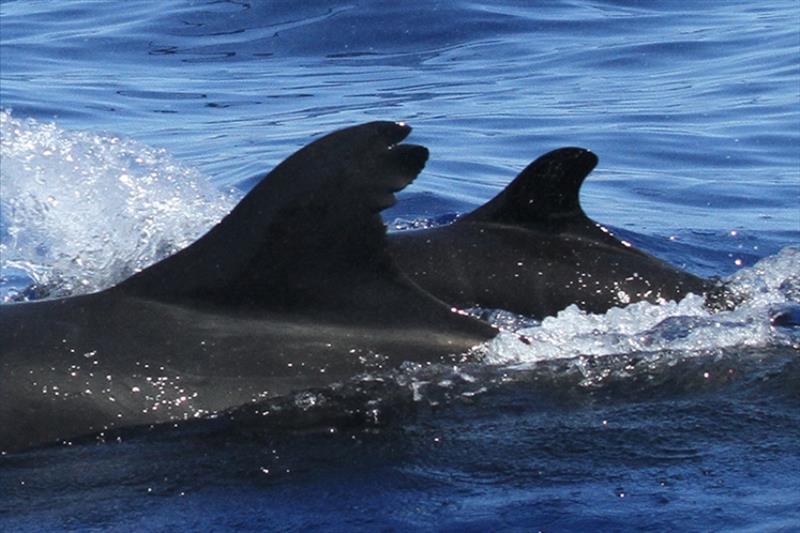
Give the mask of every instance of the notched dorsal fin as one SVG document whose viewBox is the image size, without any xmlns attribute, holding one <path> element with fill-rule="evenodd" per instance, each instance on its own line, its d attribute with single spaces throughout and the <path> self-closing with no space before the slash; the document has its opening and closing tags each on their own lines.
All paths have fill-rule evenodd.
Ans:
<svg viewBox="0 0 800 533">
<path fill-rule="evenodd" d="M 281 305 L 287 302 L 303 302 L 305 296 L 324 298 L 332 285 L 395 276 L 396 270 L 385 248 L 385 228 L 378 213 L 395 202 L 394 193 L 408 185 L 423 168 L 428 156 L 427 148 L 400 143 L 412 129 L 403 123 L 373 122 L 333 132 L 297 151 L 263 178 L 218 225 L 189 247 L 126 280 L 118 288 L 141 295 L 162 299 L 187 298 L 218 301 L 226 300 L 255 305 Z"/>
<path fill-rule="evenodd" d="M 552 151 L 540 157 L 530 164 L 499 194 L 484 205 L 464 216 L 461 220 L 470 221 L 487 221 L 511 224 L 560 224 L 564 222 L 585 218 L 579 199 L 580 188 L 585 178 L 597 164 L 598 158 L 591 152 L 583 148 L 567 147 Z"/>
</svg>

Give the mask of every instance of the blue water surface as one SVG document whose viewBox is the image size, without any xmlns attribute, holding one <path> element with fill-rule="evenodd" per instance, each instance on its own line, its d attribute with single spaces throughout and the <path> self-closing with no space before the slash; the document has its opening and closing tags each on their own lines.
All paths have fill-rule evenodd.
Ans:
<svg viewBox="0 0 800 533">
<path fill-rule="evenodd" d="M 3 0 L 0 4 L 0 253 L 0 294 L 9 299 L 34 283 L 43 294 L 68 295 L 104 288 L 192 241 L 219 218 L 275 164 L 322 133 L 369 120 L 403 120 L 415 127 L 410 140 L 432 150 L 426 169 L 383 217 L 392 228 L 445 222 L 491 198 L 533 158 L 559 146 L 584 146 L 601 159 L 582 191 L 583 208 L 628 241 L 674 264 L 704 276 L 728 276 L 757 295 L 746 310 L 709 318 L 694 304 L 644 307 L 594 318 L 571 311 L 527 331 L 537 342 L 524 354 L 494 347 L 497 364 L 463 370 L 470 378 L 417 376 L 342 400 L 341 412 L 363 412 L 362 397 L 381 400 L 378 418 L 308 429 L 232 427 L 221 421 L 135 432 L 113 443 L 49 448 L 0 457 L 0 529 L 11 531 L 319 530 L 566 531 L 683 530 L 797 531 L 800 527 L 800 342 L 797 328 L 800 281 L 800 7 L 798 0 L 709 2 L 608 0 L 385 2 Z M 769 322 L 782 311 L 788 322 Z"/>
</svg>

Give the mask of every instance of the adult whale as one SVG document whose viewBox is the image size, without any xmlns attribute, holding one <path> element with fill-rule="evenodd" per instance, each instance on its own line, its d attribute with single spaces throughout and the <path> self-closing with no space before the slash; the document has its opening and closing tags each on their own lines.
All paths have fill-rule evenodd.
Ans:
<svg viewBox="0 0 800 533">
<path fill-rule="evenodd" d="M 572 304 L 589 312 L 604 312 L 613 307 L 640 301 L 658 302 L 681 299 L 689 293 L 707 294 L 709 303 L 726 306 L 724 290 L 716 281 L 703 279 L 678 269 L 619 240 L 606 228 L 590 219 L 580 206 L 579 191 L 585 178 L 598 163 L 597 156 L 582 148 L 562 148 L 548 153 L 531 163 L 500 193 L 490 201 L 449 225 L 427 229 L 397 232 L 390 235 L 390 249 L 398 264 L 416 283 L 441 299 L 462 308 L 476 306 L 509 310 L 539 319 L 554 314 Z"/>
<path fill-rule="evenodd" d="M 385 228 L 378 213 L 395 202 L 394 195 L 418 175 L 429 155 L 424 147 L 399 143 L 411 132 L 407 125 L 385 122 L 375 122 L 335 132 L 301 149 L 269 173 L 218 225 L 189 247 L 103 292 L 71 298 L 0 306 L 0 451 L 10 451 L 128 426 L 166 422 L 222 412 L 253 401 L 341 381 L 358 374 L 405 361 L 445 361 L 494 336 L 496 329 L 460 314 L 412 283 L 396 266 L 386 248 Z"/>
</svg>

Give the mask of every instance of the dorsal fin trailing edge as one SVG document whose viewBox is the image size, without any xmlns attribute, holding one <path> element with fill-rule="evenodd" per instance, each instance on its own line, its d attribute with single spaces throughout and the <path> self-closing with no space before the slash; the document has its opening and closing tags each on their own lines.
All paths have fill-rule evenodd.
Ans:
<svg viewBox="0 0 800 533">
<path fill-rule="evenodd" d="M 579 193 L 582 183 L 598 162 L 598 157 L 587 149 L 573 147 L 567 147 L 552 151 L 540 157 L 530 164 L 500 193 L 484 205 L 464 216 L 461 220 L 475 222 L 480 221 L 522 225 L 535 224 L 555 226 L 587 217 L 580 206 Z"/>
</svg>

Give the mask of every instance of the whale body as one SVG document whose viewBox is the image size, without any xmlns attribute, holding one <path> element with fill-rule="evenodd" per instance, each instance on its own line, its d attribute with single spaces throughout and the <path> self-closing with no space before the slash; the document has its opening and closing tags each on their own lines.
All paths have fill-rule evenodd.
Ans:
<svg viewBox="0 0 800 533">
<path fill-rule="evenodd" d="M 496 330 L 484 323 L 454 312 L 450 307 L 415 285 L 398 269 L 386 248 L 386 230 L 378 212 L 394 203 L 394 194 L 413 180 L 428 160 L 425 147 L 399 143 L 411 132 L 407 125 L 388 122 L 374 122 L 335 132 L 306 146 L 275 168 L 216 226 L 191 246 L 100 293 L 62 299 L 0 306 L 0 451 L 8 452 L 131 426 L 154 424 L 218 414 L 248 403 L 347 380 L 359 374 L 396 366 L 405 361 L 444 362 L 495 335 Z"/>
<path fill-rule="evenodd" d="M 495 198 L 451 224 L 427 229 L 390 233 L 390 250 L 398 264 L 409 277 L 426 290 L 455 306 L 503 309 L 538 319 L 553 315 L 573 304 L 588 312 L 598 313 L 639 301 L 659 302 L 680 300 L 689 293 L 721 295 L 716 282 L 695 276 L 643 252 L 618 239 L 605 227 L 589 218 L 580 206 L 579 191 L 585 178 L 597 164 L 598 158 L 591 152 L 581 148 L 562 148 L 548 153 L 531 163 Z"/>
</svg>

